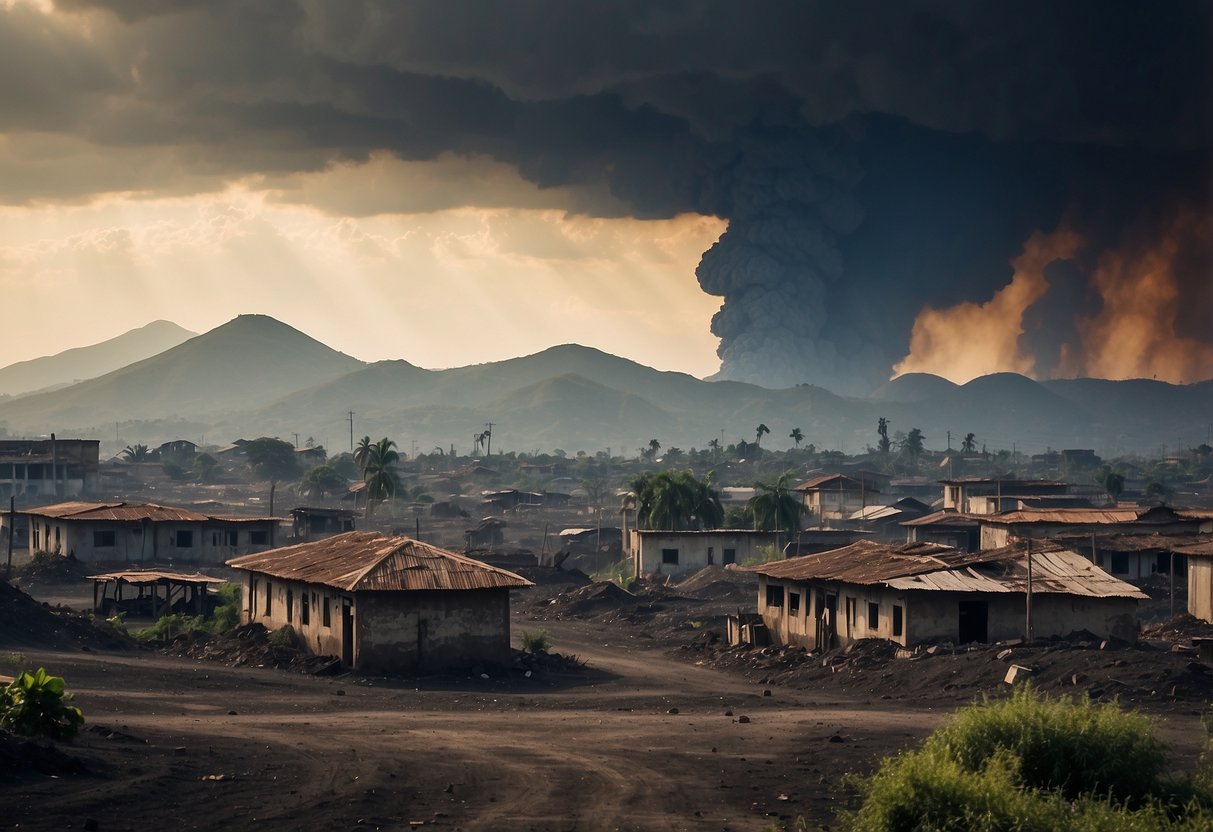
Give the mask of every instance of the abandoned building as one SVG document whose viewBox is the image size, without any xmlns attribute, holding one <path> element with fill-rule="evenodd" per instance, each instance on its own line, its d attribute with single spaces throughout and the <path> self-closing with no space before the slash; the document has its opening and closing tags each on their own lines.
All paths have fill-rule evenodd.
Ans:
<svg viewBox="0 0 1213 832">
<path fill-rule="evenodd" d="M 1072 486 L 1065 481 L 975 477 L 958 477 L 940 480 L 943 490 L 943 509 L 968 514 L 988 514 L 1020 508 L 1020 500 L 1047 497 L 1063 500 L 1074 499 Z"/>
<path fill-rule="evenodd" d="M 994 515 L 976 517 L 980 526 L 980 545 L 982 549 L 1000 548 L 1015 540 L 1029 539 L 1051 539 L 1077 536 L 1127 534 L 1150 534 L 1181 535 L 1213 532 L 1213 512 L 1182 510 L 1164 506 L 1147 507 L 1114 507 L 1098 509 L 1065 508 L 1043 509 L 1026 508 Z"/>
<path fill-rule="evenodd" d="M 709 565 L 726 565 L 764 558 L 762 547 L 773 547 L 788 540 L 786 535 L 768 531 L 736 530 L 707 530 L 669 531 L 632 528 L 626 531 L 624 557 L 632 563 L 634 576 L 651 575 L 665 575 L 674 576 L 697 571 Z"/>
<path fill-rule="evenodd" d="M 93 596 L 93 613 L 102 617 L 109 617 L 117 613 L 135 617 L 147 617 L 156 618 L 175 613 L 206 615 L 213 613 L 219 597 L 209 592 L 209 588 L 223 585 L 226 580 L 200 573 L 183 573 L 160 570 L 127 570 L 89 576 L 94 583 Z"/>
<path fill-rule="evenodd" d="M 23 511 L 28 523 L 28 555 L 44 551 L 85 561 L 118 562 L 180 562 L 220 564 L 231 557 L 272 547 L 280 518 L 201 514 L 193 510 L 146 503 L 111 503 L 67 502 Z"/>
<path fill-rule="evenodd" d="M 1154 575 L 1169 575 L 1173 570 L 1179 578 L 1186 574 L 1187 558 L 1182 548 L 1199 541 L 1201 536 L 1195 534 L 1173 535 L 1152 533 L 1142 534 L 1101 534 L 1093 532 L 1088 535 L 1061 537 L 1056 541 L 1085 554 L 1104 570 L 1123 580 L 1134 581 L 1149 578 Z"/>
<path fill-rule="evenodd" d="M 765 564 L 753 568 L 759 576 L 758 611 L 773 643 L 827 649 L 869 638 L 887 639 L 905 646 L 926 642 L 987 642 L 1027 637 L 1028 545 L 975 554 L 931 543 L 891 545 L 862 541 L 832 552 Z M 1084 630 L 1100 637 L 1134 638 L 1137 630 L 1137 602 L 1147 596 L 1134 587 L 1108 575 L 1082 555 L 1058 544 L 1031 544 L 1032 637 L 1064 636 Z"/>
<path fill-rule="evenodd" d="M 243 571 L 244 621 L 261 623 L 273 630 L 290 624 L 313 654 L 338 656 L 343 664 L 364 672 L 389 673 L 507 663 L 510 655 L 509 590 L 534 585 L 516 574 L 412 539 L 367 532 L 351 533 L 232 559 L 227 565 Z"/>
<path fill-rule="evenodd" d="M 810 525 L 832 520 L 843 520 L 871 505 L 881 503 L 877 481 L 870 477 L 835 474 L 824 474 L 813 478 L 795 487 L 795 491 L 799 493 Z"/>
<path fill-rule="evenodd" d="M 50 440 L 0 440 L 0 498 L 7 499 L 14 496 L 19 502 L 24 498 L 74 498 L 97 493 L 99 485 L 99 440 L 57 439 L 53 434 Z"/>
<path fill-rule="evenodd" d="M 1213 624 L 1213 536 L 1205 536 L 1176 549 L 1187 558 L 1187 589 L 1188 593 L 1187 609 L 1190 614 L 1203 621 Z"/>
<path fill-rule="evenodd" d="M 350 509 L 338 508 L 295 507 L 291 511 L 293 537 L 297 540 L 309 541 L 355 530 L 356 519 L 360 516 L 360 512 Z"/>
</svg>

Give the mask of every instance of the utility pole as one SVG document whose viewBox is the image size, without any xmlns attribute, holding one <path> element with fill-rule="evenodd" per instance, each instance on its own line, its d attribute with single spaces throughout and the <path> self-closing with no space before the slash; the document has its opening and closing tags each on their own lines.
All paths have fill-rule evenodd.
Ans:
<svg viewBox="0 0 1213 832">
<path fill-rule="evenodd" d="M 490 422 L 485 422 L 485 433 L 487 444 L 486 456 L 491 457 L 491 448 L 492 428 L 494 427 L 494 423 Z"/>
<path fill-rule="evenodd" d="M 1027 538 L 1027 576 L 1026 599 L 1026 644 L 1031 644 L 1034 638 L 1033 615 L 1032 602 L 1033 604 L 1033 562 L 1032 555 L 1031 538 Z"/>
<path fill-rule="evenodd" d="M 349 429 L 349 441 L 350 453 L 353 453 L 354 449 L 354 420 L 355 412 L 351 410 L 348 411 Z"/>
<path fill-rule="evenodd" d="M 15 535 L 15 496 L 10 495 L 10 505 L 8 529 L 7 554 L 7 561 L 6 580 L 11 579 L 12 569 L 13 543 L 13 539 Z"/>
<path fill-rule="evenodd" d="M 293 432 L 294 442 L 294 446 L 292 447 L 299 448 L 299 436 L 298 432 Z"/>
</svg>

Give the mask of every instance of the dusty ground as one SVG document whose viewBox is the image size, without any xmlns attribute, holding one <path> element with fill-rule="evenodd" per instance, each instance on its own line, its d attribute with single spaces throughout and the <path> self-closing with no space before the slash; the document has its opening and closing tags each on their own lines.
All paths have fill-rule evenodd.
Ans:
<svg viewBox="0 0 1213 832">
<path fill-rule="evenodd" d="M 591 598 L 575 612 L 544 597 L 568 588 L 553 584 L 533 590 L 516 605 L 514 631 L 546 629 L 556 650 L 587 660 L 588 671 L 533 679 L 452 677 L 405 681 L 327 678 L 168 656 L 145 649 L 20 648 L 27 661 L 66 676 L 90 727 L 64 749 L 84 762 L 92 773 L 79 776 L 0 773 L 0 829 L 401 829 L 405 828 L 582 830 L 615 829 L 762 830 L 795 822 L 830 823 L 843 772 L 869 770 L 880 757 L 913 744 L 974 693 L 951 689 L 895 702 L 838 686 L 830 679 L 805 687 L 759 681 L 736 668 L 714 669 L 681 645 L 693 643 L 733 601 L 728 598 L 689 600 L 658 592 L 621 605 Z M 1204 733 L 1198 727 L 1199 702 L 1151 703 L 1184 765 L 1199 753 Z M 77 586 L 34 589 L 64 600 L 79 598 Z"/>
</svg>

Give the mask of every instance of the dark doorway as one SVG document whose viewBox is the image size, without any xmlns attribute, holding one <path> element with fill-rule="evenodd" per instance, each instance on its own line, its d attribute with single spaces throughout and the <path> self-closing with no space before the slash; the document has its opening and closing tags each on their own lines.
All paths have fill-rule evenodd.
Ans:
<svg viewBox="0 0 1213 832">
<path fill-rule="evenodd" d="M 352 668 L 354 661 L 354 626 L 352 610 L 352 605 L 349 599 L 342 599 L 342 663 Z"/>
<path fill-rule="evenodd" d="M 964 644 L 975 642 L 984 643 L 988 641 L 988 604 L 983 601 L 960 601 L 959 606 L 959 643 Z"/>
</svg>

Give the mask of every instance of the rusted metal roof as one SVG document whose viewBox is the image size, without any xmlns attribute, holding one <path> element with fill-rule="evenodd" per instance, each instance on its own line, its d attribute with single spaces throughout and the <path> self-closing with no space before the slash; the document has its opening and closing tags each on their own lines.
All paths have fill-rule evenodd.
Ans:
<svg viewBox="0 0 1213 832">
<path fill-rule="evenodd" d="M 98 503 L 70 502 L 26 510 L 27 515 L 74 521 L 148 521 L 152 522 L 181 521 L 204 522 L 210 519 L 205 515 L 187 509 L 154 504 Z"/>
<path fill-rule="evenodd" d="M 980 521 L 999 525 L 1041 523 L 1080 524 L 1107 524 L 1130 523 L 1138 521 L 1147 513 L 1139 508 L 1108 508 L 1102 509 L 1080 508 L 1043 508 L 1039 509 L 1023 509 L 995 514 L 981 516 Z"/>
<path fill-rule="evenodd" d="M 1173 550 L 1177 553 L 1190 556 L 1203 557 L 1213 557 L 1213 535 L 1201 535 L 1202 540 L 1190 542 Z"/>
<path fill-rule="evenodd" d="M 1209 535 L 1188 534 L 1184 535 L 1118 533 L 1111 535 L 1096 535 L 1095 541 L 1096 549 L 1100 551 L 1117 552 L 1166 552 L 1177 551 L 1186 546 L 1199 542 L 1199 537 L 1209 538 Z M 1055 542 L 1061 543 L 1071 549 L 1080 552 L 1090 552 L 1091 536 L 1087 534 L 1061 536 L 1054 538 Z"/>
<path fill-rule="evenodd" d="M 950 510 L 940 510 L 927 515 L 900 523 L 900 525 L 908 527 L 939 525 L 966 528 L 976 528 L 979 524 L 975 516 Z"/>
<path fill-rule="evenodd" d="M 279 523 L 284 522 L 290 518 L 271 516 L 261 516 L 239 515 L 225 514 L 223 515 L 206 515 L 207 519 L 214 521 L 229 523 L 249 523 L 256 522 L 260 523 L 271 522 Z"/>
<path fill-rule="evenodd" d="M 198 583 L 221 584 L 226 583 L 225 579 L 206 575 L 201 573 L 183 573 L 155 570 L 128 570 L 89 576 L 89 579 L 97 581 L 115 581 L 133 585 L 148 585 L 157 583 L 161 581 L 175 583 Z"/>
<path fill-rule="evenodd" d="M 799 491 L 817 490 L 830 483 L 837 481 L 844 481 L 847 488 L 851 490 L 865 490 L 873 492 L 878 490 L 870 485 L 864 485 L 860 480 L 844 474 L 836 473 L 816 476 L 797 486 L 792 490 Z"/>
<path fill-rule="evenodd" d="M 884 585 L 894 589 L 940 591 L 1001 593 L 1024 593 L 1027 585 L 1027 543 L 1019 543 L 1001 549 L 972 554 L 931 543 L 894 546 L 860 541 L 842 549 L 759 566 L 754 571 L 772 578 L 796 581 L 832 581 L 862 585 Z M 1123 597 L 1143 599 L 1149 597 L 1131 585 L 1112 577 L 1073 549 L 1056 543 L 1033 543 L 1032 548 L 1033 592 L 1077 595 L 1088 597 Z"/>
<path fill-rule="evenodd" d="M 228 566 L 284 579 L 325 585 L 348 591 L 470 590 L 496 588 L 517 588 L 533 586 L 531 582 L 511 572 L 410 538 L 367 532 L 350 532 L 319 541 L 274 549 L 235 558 L 226 562 Z"/>
</svg>

